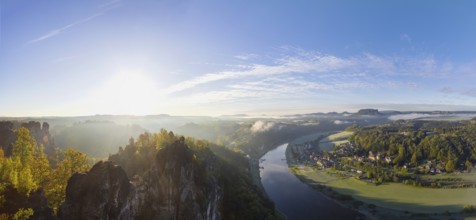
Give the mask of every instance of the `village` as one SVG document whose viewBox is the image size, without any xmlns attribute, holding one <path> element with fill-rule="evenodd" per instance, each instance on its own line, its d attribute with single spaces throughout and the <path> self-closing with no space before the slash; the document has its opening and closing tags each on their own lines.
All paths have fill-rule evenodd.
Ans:
<svg viewBox="0 0 476 220">
<path fill-rule="evenodd" d="M 377 183 L 381 183 L 387 179 L 394 182 L 401 182 L 409 184 L 413 184 L 415 178 L 424 184 L 430 185 L 432 181 L 424 179 L 420 179 L 420 175 L 427 174 L 432 175 L 445 173 L 444 164 L 438 163 L 434 160 L 423 161 L 419 166 L 412 166 L 407 162 L 400 168 L 396 168 L 391 164 L 395 157 L 386 156 L 370 151 L 364 157 L 361 151 L 350 142 L 347 142 L 333 147 L 331 151 L 321 150 L 316 141 L 299 144 L 290 145 L 290 152 L 297 162 L 305 165 L 314 167 L 317 169 L 334 169 L 341 172 L 339 174 L 349 177 L 353 176 L 358 179 L 368 182 Z M 380 172 L 381 175 L 385 175 L 385 178 L 380 179 L 376 178 L 376 172 Z M 393 176 L 398 176 L 393 178 L 387 177 L 387 174 Z M 414 174 L 410 176 L 410 171 Z"/>
</svg>

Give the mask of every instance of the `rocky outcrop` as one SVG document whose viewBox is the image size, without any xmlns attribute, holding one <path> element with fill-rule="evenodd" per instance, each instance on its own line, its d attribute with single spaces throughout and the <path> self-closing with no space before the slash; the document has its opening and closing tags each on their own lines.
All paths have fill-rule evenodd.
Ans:
<svg viewBox="0 0 476 220">
<path fill-rule="evenodd" d="M 206 174 L 214 173 L 215 167 L 210 164 L 200 164 L 192 151 L 181 140 L 159 151 L 155 163 L 147 174 L 137 182 L 139 211 L 141 219 L 153 219 L 157 217 L 161 219 L 222 219 L 219 208 L 223 198 L 223 188 L 222 184 L 216 176 Z"/>
<path fill-rule="evenodd" d="M 133 183 L 131 183 L 123 169 L 111 162 L 99 162 L 86 174 L 74 174 L 69 180 L 66 192 L 66 201 L 61 207 L 58 215 L 59 219 L 174 219 L 222 219 L 220 208 L 223 202 L 223 183 L 215 176 L 210 174 L 216 173 L 217 166 L 213 166 L 213 160 L 207 160 L 211 163 L 202 163 L 198 161 L 194 152 L 185 145 L 183 139 L 158 151 L 155 161 L 149 161 L 151 164 L 150 169 L 141 175 L 135 175 Z"/>
<path fill-rule="evenodd" d="M 377 110 L 379 109 L 361 109 L 356 113 L 354 114 L 356 115 L 360 115 L 373 116 L 377 116 L 382 114 Z"/>
<path fill-rule="evenodd" d="M 53 145 L 49 131 L 49 124 L 46 122 L 41 123 L 36 121 L 29 121 L 29 122 L 21 124 L 21 127 L 25 127 L 26 128 L 30 131 L 30 135 L 32 135 L 35 139 L 36 140 L 38 145 L 39 145 L 43 144 L 46 149 L 47 149 L 53 146 Z"/>
<path fill-rule="evenodd" d="M 66 191 L 66 198 L 65 202 L 60 208 L 58 215 L 59 219 L 77 220 L 84 219 L 114 219 L 123 220 L 136 218 L 136 193 L 135 188 L 130 182 L 122 168 L 109 162 L 98 162 L 87 174 L 75 174 L 69 179 Z"/>
<path fill-rule="evenodd" d="M 16 139 L 16 135 L 13 129 L 13 123 L 9 121 L 0 121 L 0 148 L 4 149 L 4 154 L 7 156 L 11 155 L 13 147 L 13 143 L 14 143 Z"/>
<path fill-rule="evenodd" d="M 54 143 L 50 134 L 49 129 L 49 125 L 46 121 L 42 123 L 34 121 L 30 121 L 26 123 L 21 123 L 20 125 L 18 121 L 11 122 L 13 121 L 0 121 L 0 148 L 3 149 L 6 156 L 10 156 L 15 142 L 17 138 L 16 130 L 20 127 L 25 127 L 30 131 L 30 135 L 34 137 L 36 141 L 38 146 L 44 145 L 46 153 L 50 153 L 54 147 Z"/>
</svg>

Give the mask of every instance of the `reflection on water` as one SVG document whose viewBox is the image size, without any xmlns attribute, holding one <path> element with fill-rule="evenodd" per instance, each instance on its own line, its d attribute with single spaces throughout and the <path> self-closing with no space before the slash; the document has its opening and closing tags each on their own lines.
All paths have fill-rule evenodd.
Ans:
<svg viewBox="0 0 476 220">
<path fill-rule="evenodd" d="M 261 168 L 260 173 L 262 183 L 268 195 L 275 203 L 277 208 L 286 215 L 288 219 L 353 219 L 360 215 L 356 212 L 340 206 L 333 201 L 328 199 L 302 182 L 289 171 L 285 157 L 285 152 L 288 144 L 284 144 L 269 152 L 263 156 L 260 165 Z"/>
</svg>

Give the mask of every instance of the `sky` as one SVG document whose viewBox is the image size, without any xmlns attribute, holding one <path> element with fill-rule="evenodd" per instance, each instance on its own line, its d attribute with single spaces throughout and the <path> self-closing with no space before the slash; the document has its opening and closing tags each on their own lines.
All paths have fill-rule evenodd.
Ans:
<svg viewBox="0 0 476 220">
<path fill-rule="evenodd" d="M 397 0 L 381 1 L 302 0 L 298 1 L 270 0 L 146 0 L 83 0 L 79 1 L 49 0 L 0 0 L 0 116 L 70 116 L 104 114 L 120 114 L 143 115 L 160 114 L 183 115 L 231 115 L 236 114 L 271 115 L 337 111 L 355 111 L 361 108 L 376 108 L 384 110 L 476 110 L 476 1 Z"/>
</svg>

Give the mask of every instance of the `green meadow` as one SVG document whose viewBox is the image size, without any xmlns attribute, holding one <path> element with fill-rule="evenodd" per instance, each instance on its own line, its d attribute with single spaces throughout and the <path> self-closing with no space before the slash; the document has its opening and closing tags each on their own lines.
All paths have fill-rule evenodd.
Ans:
<svg viewBox="0 0 476 220">
<path fill-rule="evenodd" d="M 319 147 L 321 150 L 325 150 L 329 151 L 332 150 L 333 147 L 338 145 L 348 143 L 348 142 L 347 138 L 353 134 L 353 132 L 347 131 L 342 131 L 328 136 L 319 141 Z"/>
<path fill-rule="evenodd" d="M 352 177 L 344 178 L 329 174 L 324 170 L 316 170 L 310 167 L 299 165 L 291 165 L 291 171 L 302 180 L 310 184 L 322 184 L 332 188 L 335 191 L 341 194 L 349 195 L 368 204 L 374 204 L 378 206 L 391 209 L 405 212 L 406 211 L 418 213 L 434 213 L 455 212 L 460 212 L 465 205 L 476 205 L 476 188 L 442 189 L 426 188 L 410 186 L 398 183 L 388 183 L 377 185 L 356 179 Z"/>
</svg>

